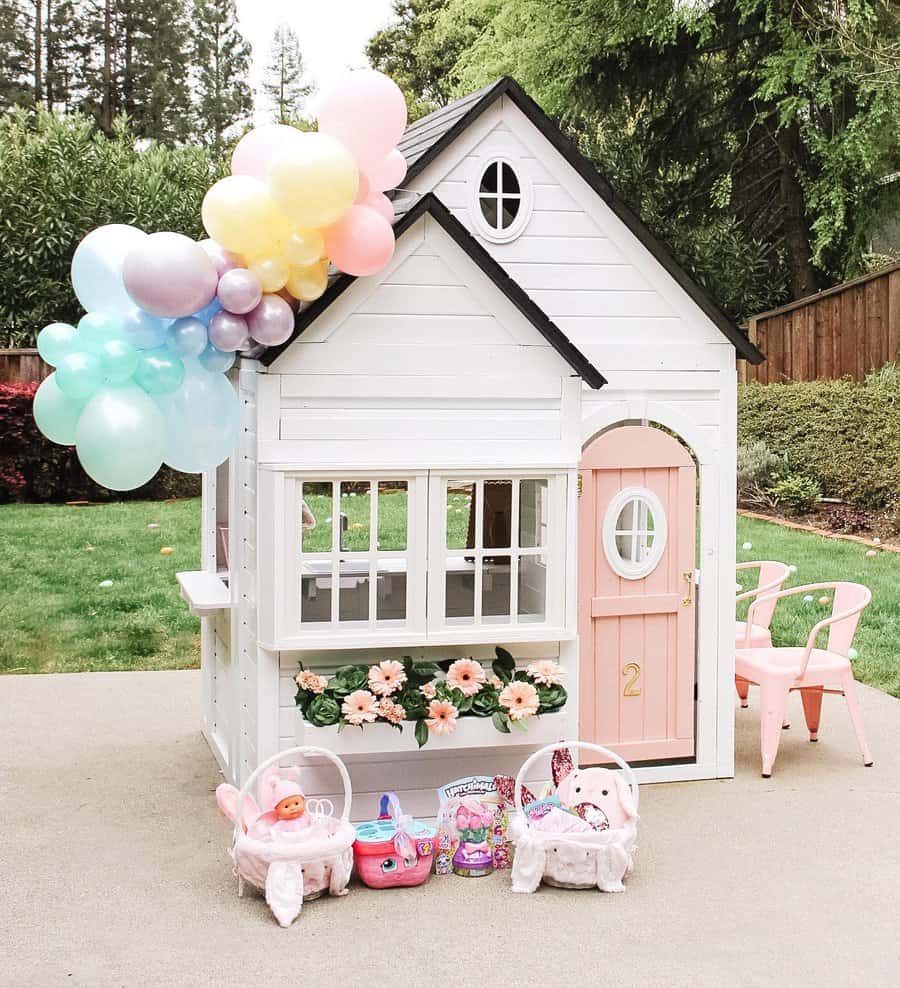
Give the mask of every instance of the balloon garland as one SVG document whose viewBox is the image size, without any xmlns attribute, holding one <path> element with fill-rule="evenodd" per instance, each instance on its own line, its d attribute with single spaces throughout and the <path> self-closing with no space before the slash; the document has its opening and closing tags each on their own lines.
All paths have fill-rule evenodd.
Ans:
<svg viewBox="0 0 900 988">
<path fill-rule="evenodd" d="M 40 356 L 55 369 L 36 392 L 33 410 L 38 429 L 53 442 L 75 446 L 82 467 L 97 483 L 114 490 L 131 490 L 149 481 L 164 462 L 178 471 L 197 473 L 213 468 L 229 456 L 237 441 L 240 416 L 237 394 L 226 376 L 238 351 L 258 346 L 277 346 L 289 340 L 298 303 L 316 300 L 327 289 L 329 264 L 353 276 L 373 275 L 386 265 L 394 252 L 393 205 L 383 192 L 397 187 L 406 173 L 406 161 L 396 146 L 406 126 L 406 105 L 401 91 L 388 77 L 372 69 L 351 72 L 321 98 L 317 132 L 306 133 L 285 125 L 267 125 L 250 130 L 234 147 L 230 174 L 208 189 L 202 205 L 202 221 L 209 238 L 198 243 L 177 232 L 147 233 L 130 225 L 110 224 L 91 231 L 78 245 L 71 264 L 72 287 L 85 313 L 76 326 L 55 322 L 40 331 L 37 342 Z"/>
</svg>

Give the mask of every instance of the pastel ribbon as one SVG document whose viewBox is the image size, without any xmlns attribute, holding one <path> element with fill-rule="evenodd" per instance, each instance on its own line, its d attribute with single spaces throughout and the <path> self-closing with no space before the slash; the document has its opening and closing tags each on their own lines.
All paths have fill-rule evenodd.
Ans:
<svg viewBox="0 0 900 988">
<path fill-rule="evenodd" d="M 393 792 L 387 794 L 389 814 L 396 831 L 393 842 L 398 855 L 405 861 L 414 861 L 417 857 L 416 847 L 413 835 L 413 826 L 415 822 L 412 816 L 403 813 L 397 795 Z"/>
</svg>

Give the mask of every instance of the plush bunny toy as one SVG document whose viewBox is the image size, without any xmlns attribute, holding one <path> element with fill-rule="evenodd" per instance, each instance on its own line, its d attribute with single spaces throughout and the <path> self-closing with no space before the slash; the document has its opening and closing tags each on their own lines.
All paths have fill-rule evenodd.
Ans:
<svg viewBox="0 0 900 988">
<path fill-rule="evenodd" d="M 622 773 L 600 768 L 575 769 L 570 751 L 566 749 L 557 749 L 552 755 L 551 770 L 556 792 L 563 806 L 572 810 L 595 830 L 618 829 L 628 821 L 634 821 L 637 817 L 630 789 Z"/>
</svg>

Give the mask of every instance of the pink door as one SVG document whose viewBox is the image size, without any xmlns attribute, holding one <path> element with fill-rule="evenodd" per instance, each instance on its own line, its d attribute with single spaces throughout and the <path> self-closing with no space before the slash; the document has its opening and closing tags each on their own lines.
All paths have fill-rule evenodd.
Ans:
<svg viewBox="0 0 900 988">
<path fill-rule="evenodd" d="M 580 738 L 612 747 L 629 761 L 686 757 L 694 754 L 695 595 L 694 591 L 696 475 L 689 452 L 672 436 L 648 426 L 622 426 L 600 436 L 585 448 L 580 469 L 579 538 Z"/>
</svg>

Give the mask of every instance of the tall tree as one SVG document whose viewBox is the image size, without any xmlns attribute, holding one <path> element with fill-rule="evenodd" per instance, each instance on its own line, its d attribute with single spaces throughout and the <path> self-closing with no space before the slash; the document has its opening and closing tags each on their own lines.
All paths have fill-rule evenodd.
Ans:
<svg viewBox="0 0 900 988">
<path fill-rule="evenodd" d="M 74 0 L 45 0 L 46 5 L 44 27 L 44 100 L 48 108 L 63 112 L 70 112 L 77 104 L 84 79 L 85 67 L 89 52 L 89 45 L 84 35 L 84 27 L 79 7 Z"/>
<path fill-rule="evenodd" d="M 32 58 L 32 38 L 29 20 L 20 0 L 0 0 L 0 109 L 5 110 L 15 106 L 26 106 L 33 102 L 34 92 L 32 82 L 33 63 Z"/>
<path fill-rule="evenodd" d="M 266 69 L 262 89 L 269 100 L 276 120 L 282 123 L 290 123 L 299 117 L 306 98 L 313 90 L 313 85 L 304 82 L 305 69 L 298 39 L 294 31 L 287 24 L 281 24 L 275 30 L 271 47 L 271 57 Z"/>
<path fill-rule="evenodd" d="M 195 111 L 200 137 L 218 147 L 225 132 L 252 112 L 253 105 L 252 92 L 247 82 L 250 60 L 251 48 L 238 29 L 235 0 L 194 0 L 192 15 L 192 54 L 195 77 L 194 88 Z"/>
</svg>

